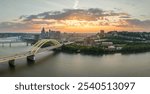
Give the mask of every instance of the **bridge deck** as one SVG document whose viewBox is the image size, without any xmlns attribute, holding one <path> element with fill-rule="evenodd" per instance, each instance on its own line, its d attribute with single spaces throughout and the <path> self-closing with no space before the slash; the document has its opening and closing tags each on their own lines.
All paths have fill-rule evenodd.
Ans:
<svg viewBox="0 0 150 94">
<path fill-rule="evenodd" d="M 11 60 L 13 60 L 22 58 L 33 55 L 30 50 L 29 52 L 28 50 L 28 52 L 24 52 L 16 54 L 10 56 L 0 57 L 0 63 L 5 62 Z M 55 49 L 61 47 L 61 45 L 57 46 L 55 46 L 43 48 L 38 51 L 37 54 L 43 52 Z"/>
<path fill-rule="evenodd" d="M 42 52 L 51 50 L 61 47 L 63 45 L 65 45 L 73 43 L 74 42 L 69 42 L 67 43 L 61 44 L 54 46 L 52 46 L 44 48 L 39 49 L 36 53 L 34 53 L 31 51 L 24 52 L 15 54 L 13 55 L 2 57 L 0 57 L 0 63 L 8 61 L 17 59 L 24 58 L 28 56 L 34 55 Z M 34 46 L 33 48 L 35 48 Z"/>
</svg>

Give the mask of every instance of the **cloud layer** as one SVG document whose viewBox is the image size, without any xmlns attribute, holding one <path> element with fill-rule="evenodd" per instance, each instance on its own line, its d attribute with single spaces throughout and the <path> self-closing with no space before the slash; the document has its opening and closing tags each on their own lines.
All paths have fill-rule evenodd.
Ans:
<svg viewBox="0 0 150 94">
<path fill-rule="evenodd" d="M 62 20 L 69 20 L 70 17 L 78 17 L 79 20 L 84 20 L 93 21 L 97 20 L 101 17 L 112 16 L 129 17 L 129 14 L 125 13 L 116 13 L 113 11 L 106 11 L 99 9 L 95 8 L 91 8 L 87 10 L 85 9 L 65 9 L 62 11 L 54 11 L 46 12 L 35 15 L 25 16 L 21 16 L 20 18 L 25 20 L 23 21 L 29 21 L 33 19 L 41 19 L 39 18 L 43 19 L 47 19 Z M 70 20 L 72 20 L 71 18 Z"/>
<path fill-rule="evenodd" d="M 106 27 L 110 29 L 110 31 L 112 27 L 114 29 L 117 28 L 122 28 L 122 30 L 129 30 L 129 28 L 133 28 L 133 26 L 137 30 L 137 28 L 141 28 L 138 30 L 146 30 L 150 30 L 150 20 L 145 20 L 143 21 L 138 19 L 132 18 L 132 16 L 130 14 L 121 12 L 108 11 L 96 8 L 91 8 L 89 9 L 65 9 L 61 11 L 53 11 L 45 12 L 34 15 L 26 15 L 20 16 L 17 20 L 8 22 L 4 22 L 0 23 L 0 31 L 11 31 L 9 30 L 16 31 L 26 30 L 25 29 L 28 31 L 35 30 L 35 31 L 39 29 L 44 26 L 49 28 L 49 27 L 62 31 L 68 31 L 66 30 L 74 31 L 76 31 L 72 29 L 79 28 L 85 29 L 92 28 L 94 29 L 93 30 L 93 31 L 105 27 L 104 30 Z M 97 28 L 98 29 L 95 29 L 93 28 Z"/>
</svg>

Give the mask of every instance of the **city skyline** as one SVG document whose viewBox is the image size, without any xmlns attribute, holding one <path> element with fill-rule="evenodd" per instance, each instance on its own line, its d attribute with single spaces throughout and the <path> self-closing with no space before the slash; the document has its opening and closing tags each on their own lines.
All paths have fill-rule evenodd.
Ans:
<svg viewBox="0 0 150 94">
<path fill-rule="evenodd" d="M 13 0 L 15 1 L 6 0 L 4 1 L 0 0 L 0 9 L 1 13 L 0 18 L 0 32 L 40 32 L 41 28 L 45 27 L 47 29 L 51 29 L 60 31 L 65 32 L 77 32 L 81 33 L 88 32 L 96 32 L 102 29 L 106 31 L 116 30 L 123 31 L 150 31 L 150 13 L 148 10 L 150 1 L 148 0 L 131 0 L 133 1 L 127 0 L 104 0 L 106 1 L 100 0 L 35 0 L 25 0 L 27 1 L 19 0 Z"/>
</svg>

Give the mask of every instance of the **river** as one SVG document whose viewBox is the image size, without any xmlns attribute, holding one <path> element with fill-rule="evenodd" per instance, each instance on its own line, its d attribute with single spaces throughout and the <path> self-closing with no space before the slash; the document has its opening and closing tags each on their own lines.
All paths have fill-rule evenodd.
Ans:
<svg viewBox="0 0 150 94">
<path fill-rule="evenodd" d="M 36 56 L 36 63 L 32 65 L 28 65 L 25 58 L 17 60 L 16 61 L 16 68 L 13 70 L 10 69 L 7 62 L 1 63 L 0 64 L 0 76 L 5 77 L 141 77 L 150 76 L 150 52 L 145 53 L 133 54 L 126 54 L 124 55 L 119 53 L 106 55 L 98 56 L 86 55 L 76 54 L 56 53 L 52 51 L 48 51 L 50 52 L 44 52 L 37 55 Z M 13 54 L 29 50 L 31 47 L 24 44 L 12 44 L 11 48 L 7 46 L 5 47 L 1 47 L 0 45 L 0 57 L 7 55 Z"/>
</svg>

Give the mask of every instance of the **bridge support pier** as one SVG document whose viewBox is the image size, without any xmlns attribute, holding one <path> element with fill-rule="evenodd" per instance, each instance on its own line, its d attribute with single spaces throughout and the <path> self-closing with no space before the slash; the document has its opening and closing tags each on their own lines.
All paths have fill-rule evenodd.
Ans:
<svg viewBox="0 0 150 94">
<path fill-rule="evenodd" d="M 11 47 L 11 41 L 9 44 L 9 47 Z"/>
<path fill-rule="evenodd" d="M 11 68 L 15 68 L 15 60 L 9 60 L 8 64 L 9 62 L 9 67 Z"/>
<path fill-rule="evenodd" d="M 27 41 L 26 44 L 27 47 L 29 45 Z"/>
<path fill-rule="evenodd" d="M 31 63 L 35 63 L 35 55 L 30 55 L 32 56 L 27 56 L 27 63 L 30 64 Z"/>
<path fill-rule="evenodd" d="M 4 43 L 2 43 L 2 47 L 4 47 Z"/>
</svg>

